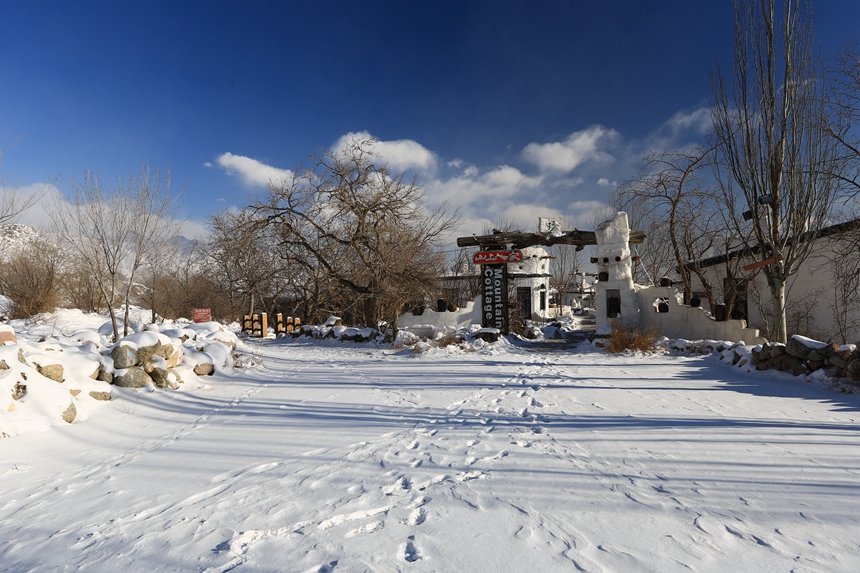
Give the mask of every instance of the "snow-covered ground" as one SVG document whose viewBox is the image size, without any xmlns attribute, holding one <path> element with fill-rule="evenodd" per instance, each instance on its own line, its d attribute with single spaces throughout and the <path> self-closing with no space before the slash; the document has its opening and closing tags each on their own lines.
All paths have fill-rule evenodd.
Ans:
<svg viewBox="0 0 860 573">
<path fill-rule="evenodd" d="M 711 357 L 609 356 L 585 344 L 580 348 L 544 343 L 542 352 L 502 342 L 467 353 L 455 346 L 420 352 L 329 342 L 248 341 L 250 367 L 215 374 L 204 385 L 175 392 L 121 389 L 89 419 L 0 441 L 0 571 L 231 571 L 311 572 L 752 571 L 858 571 L 860 551 L 860 396 L 837 394 L 782 374 L 759 375 L 731 368 Z"/>
</svg>

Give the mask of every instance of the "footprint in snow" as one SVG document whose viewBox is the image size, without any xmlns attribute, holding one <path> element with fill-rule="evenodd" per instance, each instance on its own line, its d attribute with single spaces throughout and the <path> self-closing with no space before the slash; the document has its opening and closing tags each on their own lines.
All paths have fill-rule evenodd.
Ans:
<svg viewBox="0 0 860 573">
<path fill-rule="evenodd" d="M 423 508 L 419 507 L 411 512 L 408 518 L 408 524 L 414 526 L 423 524 L 426 519 L 426 512 Z"/>
<path fill-rule="evenodd" d="M 372 521 L 356 528 L 346 534 L 345 538 L 351 538 L 363 535 L 370 534 L 374 533 L 380 530 L 384 527 L 384 521 Z"/>
<path fill-rule="evenodd" d="M 405 561 L 410 562 L 414 562 L 420 559 L 421 557 L 417 549 L 412 540 L 408 540 L 405 544 L 402 544 L 400 549 L 402 557 Z"/>
</svg>

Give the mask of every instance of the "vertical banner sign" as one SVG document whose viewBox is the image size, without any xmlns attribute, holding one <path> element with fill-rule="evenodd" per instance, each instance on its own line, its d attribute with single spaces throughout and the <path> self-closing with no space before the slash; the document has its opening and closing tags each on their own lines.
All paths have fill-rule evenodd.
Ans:
<svg viewBox="0 0 860 573">
<path fill-rule="evenodd" d="M 507 289 L 507 264 L 482 264 L 483 292 L 482 322 L 484 327 L 497 328 L 504 334 L 508 334 Z"/>
</svg>

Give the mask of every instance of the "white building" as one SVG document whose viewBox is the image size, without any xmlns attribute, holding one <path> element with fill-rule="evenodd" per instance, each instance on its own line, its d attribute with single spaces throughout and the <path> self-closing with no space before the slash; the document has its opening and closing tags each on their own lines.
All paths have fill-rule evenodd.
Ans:
<svg viewBox="0 0 860 573">
<path fill-rule="evenodd" d="M 552 276 L 550 266 L 552 258 L 544 248 L 538 247 L 521 248 L 523 255 L 523 262 L 508 264 L 508 282 L 510 296 L 516 297 L 509 302 L 516 302 L 521 317 L 536 320 L 550 318 L 550 280 Z"/>
<path fill-rule="evenodd" d="M 845 281 L 839 275 L 839 263 L 843 262 L 841 255 L 852 233 L 856 234 L 860 228 L 860 219 L 826 228 L 820 232 L 812 254 L 801 264 L 797 273 L 790 278 L 786 286 L 786 317 L 788 335 L 799 334 L 818 340 L 842 343 L 854 343 L 860 339 L 860 301 L 854 293 L 844 291 Z M 743 270 L 743 267 L 756 262 L 755 254 L 739 250 L 730 255 L 737 285 L 740 292 L 732 309 L 727 310 L 729 316 L 746 319 L 751 327 L 759 328 L 765 335 L 772 320 L 772 307 L 771 298 L 764 274 L 760 269 Z M 704 271 L 708 283 L 713 286 L 716 303 L 725 303 L 725 292 L 729 289 L 726 257 L 720 256 L 698 261 L 697 266 Z M 698 277 L 693 273 L 691 279 L 692 297 L 701 298 L 703 306 L 707 306 L 706 294 Z"/>
</svg>

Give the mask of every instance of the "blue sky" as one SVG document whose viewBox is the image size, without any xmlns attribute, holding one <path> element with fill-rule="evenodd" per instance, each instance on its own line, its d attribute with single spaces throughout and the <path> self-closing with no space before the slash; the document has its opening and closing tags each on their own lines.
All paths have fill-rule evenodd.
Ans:
<svg viewBox="0 0 860 573">
<path fill-rule="evenodd" d="M 446 197 L 461 208 L 464 235 L 502 217 L 530 226 L 538 215 L 575 217 L 581 229 L 587 226 L 590 209 L 606 202 L 613 182 L 633 176 L 644 151 L 697 142 L 707 127 L 708 72 L 716 62 L 731 63 L 732 7 L 730 0 L 692 1 L 381 2 L 181 2 L 5 2 L 0 27 L 3 50 L 0 67 L 0 146 L 4 151 L 0 177 L 27 186 L 54 180 L 61 190 L 89 169 L 107 178 L 135 173 L 143 161 L 171 168 L 175 182 L 186 185 L 184 215 L 197 221 L 222 208 L 241 206 L 261 191 L 266 178 L 293 168 L 311 152 L 333 147 L 348 133 L 368 133 L 381 141 L 379 149 L 393 167 L 416 170 L 434 202 Z M 815 31 L 825 53 L 831 53 L 860 32 L 860 2 L 853 0 L 816 1 Z"/>
</svg>

